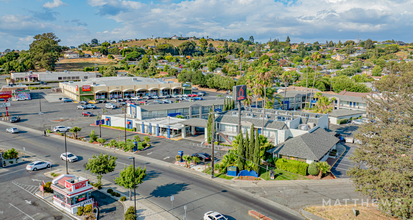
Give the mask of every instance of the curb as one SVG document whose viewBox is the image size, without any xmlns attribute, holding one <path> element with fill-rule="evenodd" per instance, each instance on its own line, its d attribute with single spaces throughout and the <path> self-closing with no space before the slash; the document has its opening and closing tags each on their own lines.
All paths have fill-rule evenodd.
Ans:
<svg viewBox="0 0 413 220">
<path fill-rule="evenodd" d="M 310 206 L 305 206 L 301 208 L 300 207 L 300 211 L 299 209 L 301 215 L 307 219 L 312 220 L 324 220 L 324 218 L 320 217 L 309 212 L 305 210 L 304 209 Z"/>
<path fill-rule="evenodd" d="M 40 196 L 36 193 L 34 195 L 43 201 L 47 203 L 51 206 L 66 214 L 75 219 L 80 220 L 82 220 L 76 216 L 75 216 L 72 214 L 67 212 L 67 211 L 60 209 L 54 204 L 48 201 Z"/>
</svg>

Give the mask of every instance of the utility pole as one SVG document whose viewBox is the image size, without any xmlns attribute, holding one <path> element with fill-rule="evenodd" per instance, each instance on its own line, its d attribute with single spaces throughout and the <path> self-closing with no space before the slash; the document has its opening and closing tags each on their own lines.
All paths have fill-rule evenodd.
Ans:
<svg viewBox="0 0 413 220">
<path fill-rule="evenodd" d="M 67 129 L 64 133 L 65 139 L 65 153 L 66 167 L 66 174 L 70 174 L 68 172 L 68 162 L 67 147 L 66 137 Z"/>
<path fill-rule="evenodd" d="M 126 107 L 124 107 L 124 112 L 125 110 L 124 114 L 125 126 L 125 131 L 124 129 L 125 135 L 124 140 L 125 138 L 125 145 L 126 143 L 126 139 L 127 141 L 126 136 L 126 124 L 127 126 L 126 117 Z"/>
<path fill-rule="evenodd" d="M 213 108 L 212 116 L 213 114 L 212 121 L 212 142 L 211 147 L 212 145 L 211 161 L 211 178 L 214 178 L 214 142 L 215 142 L 214 138 L 215 134 L 215 111 Z"/>
<path fill-rule="evenodd" d="M 238 127 L 238 134 L 241 134 L 242 133 L 241 128 L 241 101 L 238 101 L 238 116 L 239 120 Z"/>
</svg>

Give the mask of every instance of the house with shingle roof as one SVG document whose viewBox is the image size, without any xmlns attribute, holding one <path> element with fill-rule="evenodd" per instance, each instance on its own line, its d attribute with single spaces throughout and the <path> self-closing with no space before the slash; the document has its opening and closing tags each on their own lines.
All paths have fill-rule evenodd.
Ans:
<svg viewBox="0 0 413 220">
<path fill-rule="evenodd" d="M 335 137 L 333 133 L 328 132 L 324 129 L 316 126 L 307 133 L 297 136 L 277 145 L 273 148 L 266 152 L 273 154 L 274 157 L 283 158 L 294 160 L 302 161 L 311 164 L 312 162 L 325 161 L 327 160 L 331 151 L 335 149 L 339 139 Z"/>
</svg>

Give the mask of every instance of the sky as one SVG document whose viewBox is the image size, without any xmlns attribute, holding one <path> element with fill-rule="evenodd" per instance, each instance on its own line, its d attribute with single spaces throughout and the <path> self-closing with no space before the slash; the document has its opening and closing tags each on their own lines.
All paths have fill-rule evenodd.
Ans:
<svg viewBox="0 0 413 220">
<path fill-rule="evenodd" d="M 283 41 L 290 35 L 291 42 L 315 42 L 355 40 L 358 36 L 362 40 L 370 39 L 379 41 L 392 39 L 410 42 L 413 31 L 413 0 L 268 0 L 192 0 L 188 1 L 172 0 L 143 0 L 137 1 L 125 0 L 0 0 L 0 52 L 9 49 L 28 49 L 35 35 L 47 32 L 54 32 L 61 40 L 60 45 L 71 46 L 77 46 L 84 42 L 90 42 L 94 37 L 100 41 L 154 37 L 169 37 L 176 35 L 231 39 L 254 37 L 255 41 L 264 43 L 276 39 Z"/>
</svg>

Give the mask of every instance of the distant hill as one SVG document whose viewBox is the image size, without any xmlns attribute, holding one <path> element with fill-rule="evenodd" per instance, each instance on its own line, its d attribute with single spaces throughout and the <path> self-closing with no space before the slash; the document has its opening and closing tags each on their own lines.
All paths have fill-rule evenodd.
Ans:
<svg viewBox="0 0 413 220">
<path fill-rule="evenodd" d="M 190 40 L 181 40 L 173 39 L 169 40 L 163 39 L 158 39 L 154 40 L 143 40 L 133 41 L 125 43 L 120 43 L 112 44 L 118 46 L 122 44 L 124 46 L 141 46 L 145 45 L 150 46 L 155 46 L 155 44 L 159 44 L 168 43 L 174 45 L 172 46 L 177 46 L 181 44 L 186 41 L 192 41 Z M 208 44 L 208 46 L 211 42 L 216 49 L 218 46 L 222 46 L 224 45 L 224 41 L 217 41 L 207 40 Z M 199 45 L 199 40 L 192 40 L 198 45 Z M 229 46 L 234 42 L 228 42 L 228 46 Z"/>
</svg>

